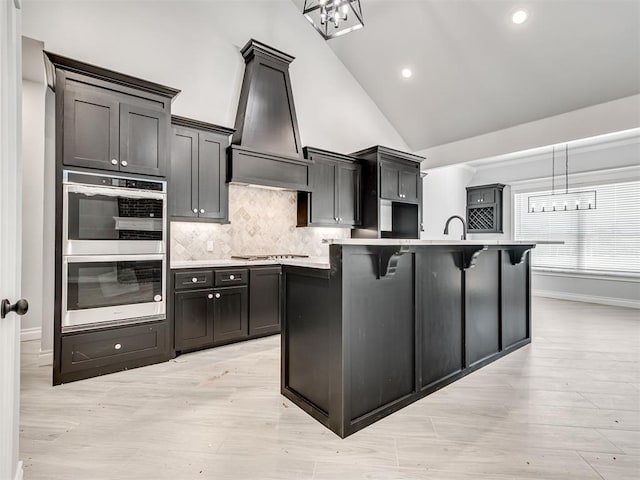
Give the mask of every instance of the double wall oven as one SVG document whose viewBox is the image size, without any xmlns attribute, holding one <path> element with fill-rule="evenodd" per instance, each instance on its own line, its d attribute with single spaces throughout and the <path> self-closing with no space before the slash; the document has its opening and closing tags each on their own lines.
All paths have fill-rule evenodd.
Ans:
<svg viewBox="0 0 640 480">
<path fill-rule="evenodd" d="M 132 178 L 83 172 L 65 171 L 63 175 L 62 280 L 62 332 L 69 332 L 115 325 L 145 322 L 166 318 L 166 267 L 167 220 L 166 181 Z"/>
</svg>

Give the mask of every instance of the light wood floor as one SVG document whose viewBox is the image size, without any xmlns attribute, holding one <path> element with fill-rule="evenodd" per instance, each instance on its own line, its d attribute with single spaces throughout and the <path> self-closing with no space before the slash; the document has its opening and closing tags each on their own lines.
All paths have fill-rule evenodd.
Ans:
<svg viewBox="0 0 640 480">
<path fill-rule="evenodd" d="M 46 479 L 219 479 L 456 479 L 640 479 L 640 311 L 538 298 L 534 301 L 534 343 L 429 396 L 342 441 L 279 394 L 279 336 L 180 356 L 175 361 L 51 388 L 49 367 L 37 367 L 38 342 L 23 342 L 20 457 L 24 460 L 25 480 Z"/>
</svg>

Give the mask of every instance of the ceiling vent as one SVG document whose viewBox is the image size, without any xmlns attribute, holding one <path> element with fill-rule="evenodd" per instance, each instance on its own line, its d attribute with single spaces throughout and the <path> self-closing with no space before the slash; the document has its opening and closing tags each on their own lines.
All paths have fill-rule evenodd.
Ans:
<svg viewBox="0 0 640 480">
<path fill-rule="evenodd" d="M 246 65 L 235 124 L 236 131 L 233 136 L 230 150 L 229 181 L 233 183 L 257 185 L 303 191 L 309 191 L 309 162 L 304 159 L 300 139 L 289 74 L 289 64 L 294 60 L 292 56 L 252 39 L 241 50 Z"/>
</svg>

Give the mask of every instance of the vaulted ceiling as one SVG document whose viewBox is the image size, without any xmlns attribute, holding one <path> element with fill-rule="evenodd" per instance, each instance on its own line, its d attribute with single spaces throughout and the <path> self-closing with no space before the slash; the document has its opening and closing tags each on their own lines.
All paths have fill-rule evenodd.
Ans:
<svg viewBox="0 0 640 480">
<path fill-rule="evenodd" d="M 364 29 L 327 41 L 328 45 L 342 61 L 414 151 L 471 137 L 624 97 L 640 93 L 640 0 L 361 0 L 365 24 Z M 523 6 L 530 17 L 524 24 L 516 25 L 511 20 L 512 13 Z M 411 68 L 413 76 L 406 80 L 400 73 L 403 67 Z M 303 0 L 292 0 L 302 9 Z"/>
</svg>

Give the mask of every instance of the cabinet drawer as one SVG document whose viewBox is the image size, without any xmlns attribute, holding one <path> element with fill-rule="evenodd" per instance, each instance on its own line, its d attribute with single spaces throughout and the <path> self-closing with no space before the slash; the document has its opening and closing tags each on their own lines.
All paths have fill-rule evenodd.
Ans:
<svg viewBox="0 0 640 480">
<path fill-rule="evenodd" d="M 174 282 L 174 286 L 175 290 L 182 289 L 192 288 L 213 287 L 213 271 L 209 270 L 204 270 L 200 271 L 194 271 L 175 273 Z"/>
<path fill-rule="evenodd" d="M 147 324 L 125 327 L 110 330 L 85 333 L 63 336 L 61 340 L 61 369 L 63 373 L 68 373 L 82 370 L 107 366 L 152 356 L 162 353 L 166 344 L 167 328 L 166 323 Z"/>
<path fill-rule="evenodd" d="M 225 269 L 223 270 L 215 270 L 215 286 L 217 287 L 226 286 L 243 285 L 247 284 L 248 273 L 248 269 Z"/>
</svg>

